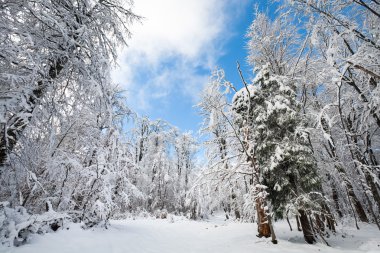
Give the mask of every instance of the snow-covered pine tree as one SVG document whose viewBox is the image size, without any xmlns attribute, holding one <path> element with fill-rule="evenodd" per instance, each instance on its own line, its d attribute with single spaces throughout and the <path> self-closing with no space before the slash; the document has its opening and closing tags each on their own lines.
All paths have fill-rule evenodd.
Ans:
<svg viewBox="0 0 380 253">
<path fill-rule="evenodd" d="M 240 157 L 240 162 L 244 163 L 250 168 L 252 175 L 250 179 L 250 185 L 249 189 L 250 193 L 250 197 L 253 201 L 255 206 L 258 228 L 258 237 L 272 237 L 273 244 L 277 242 L 271 221 L 271 215 L 267 212 L 268 208 L 267 204 L 268 204 L 267 198 L 268 196 L 267 187 L 260 182 L 262 177 L 260 168 L 257 163 L 255 157 L 254 148 L 255 144 L 252 132 L 254 128 L 253 121 L 253 115 L 252 115 L 254 103 L 253 104 L 255 86 L 251 85 L 247 85 L 245 82 L 245 87 L 236 92 L 232 100 L 232 109 L 235 114 L 234 117 L 234 123 L 239 130 L 239 139 L 241 140 L 242 152 L 242 157 Z"/>
<path fill-rule="evenodd" d="M 254 81 L 256 85 L 252 90 L 254 94 L 252 101 L 252 124 L 253 126 L 252 137 L 255 143 L 255 157 L 258 165 L 261 172 L 260 183 L 266 186 L 266 191 L 271 204 L 271 210 L 275 219 L 282 219 L 289 208 L 299 215 L 305 239 L 309 243 L 315 242 L 311 225 L 309 221 L 308 214 L 315 209 L 322 210 L 319 204 L 322 200 L 322 191 L 321 182 L 317 172 L 317 167 L 310 147 L 308 143 L 304 120 L 299 112 L 299 105 L 296 99 L 296 94 L 294 85 L 284 77 L 273 75 L 268 65 L 263 65 L 259 71 Z"/>
</svg>

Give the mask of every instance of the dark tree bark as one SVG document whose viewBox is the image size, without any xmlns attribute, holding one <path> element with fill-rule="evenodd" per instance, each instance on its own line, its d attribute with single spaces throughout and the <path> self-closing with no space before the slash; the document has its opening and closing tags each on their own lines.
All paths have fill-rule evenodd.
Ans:
<svg viewBox="0 0 380 253">
<path fill-rule="evenodd" d="M 336 211 L 340 219 L 341 217 L 342 219 L 343 215 L 340 209 L 339 204 L 339 199 L 337 190 L 335 185 L 332 181 L 331 185 L 332 191 L 332 198 L 334 202 Z"/>
<path fill-rule="evenodd" d="M 315 217 L 316 225 L 318 230 L 323 231 L 325 231 L 325 225 L 324 223 L 318 214 L 316 214 Z"/>
<path fill-rule="evenodd" d="M 300 222 L 302 227 L 303 235 L 304 233 L 304 238 L 307 243 L 312 244 L 316 242 L 314 234 L 310 223 L 306 213 L 304 210 L 298 210 L 298 211 L 300 215 Z"/>
<path fill-rule="evenodd" d="M 323 221 L 324 220 L 327 224 L 327 226 L 329 230 L 335 233 L 336 232 L 335 225 L 335 221 L 334 216 L 333 216 L 329 207 L 325 202 L 322 207 L 325 213 L 326 214 L 322 214 Z"/>
<path fill-rule="evenodd" d="M 347 186 L 347 193 L 349 197 L 350 202 L 352 202 L 354 208 L 357 214 L 360 221 L 369 223 L 369 221 L 364 209 L 361 203 L 354 192 L 353 186 L 350 184 L 348 185 Z"/>
<path fill-rule="evenodd" d="M 301 225 L 299 220 L 299 216 L 297 215 L 296 215 L 297 229 L 298 231 L 302 231 Z"/>
</svg>

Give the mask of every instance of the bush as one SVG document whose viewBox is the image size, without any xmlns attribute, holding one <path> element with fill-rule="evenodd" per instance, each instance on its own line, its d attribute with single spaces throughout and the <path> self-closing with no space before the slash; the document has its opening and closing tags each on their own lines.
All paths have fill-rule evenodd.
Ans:
<svg viewBox="0 0 380 253">
<path fill-rule="evenodd" d="M 42 214 L 30 214 L 24 207 L 20 206 L 13 208 L 8 207 L 9 202 L 0 202 L 0 240 L 1 244 L 9 246 L 19 246 L 25 244 L 28 240 L 31 234 L 42 234 L 58 230 L 59 228 L 63 228 L 65 223 L 66 225 L 69 220 L 70 222 L 70 217 L 66 214 L 58 213 L 54 211 L 50 208 L 49 211 Z"/>
</svg>

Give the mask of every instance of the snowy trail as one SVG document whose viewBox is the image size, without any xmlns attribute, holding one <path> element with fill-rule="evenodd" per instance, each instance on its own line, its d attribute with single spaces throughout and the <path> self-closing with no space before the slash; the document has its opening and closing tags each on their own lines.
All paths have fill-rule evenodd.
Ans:
<svg viewBox="0 0 380 253">
<path fill-rule="evenodd" d="M 296 231 L 290 232 L 285 222 L 276 223 L 276 228 L 279 241 L 279 245 L 273 245 L 269 239 L 260 239 L 255 236 L 256 228 L 255 224 L 239 223 L 227 223 L 220 219 L 215 219 L 209 222 L 193 221 L 177 219 L 173 224 L 167 220 L 139 219 L 134 220 L 129 219 L 120 221 L 112 221 L 112 226 L 108 229 L 82 230 L 78 224 L 71 224 L 70 229 L 40 236 L 35 236 L 30 243 L 18 248 L 8 248 L 0 245 L 0 252 L 29 253 L 123 253 L 208 253 L 230 253 L 235 252 L 239 253 L 252 252 L 268 253 L 272 252 L 291 253 L 303 253 L 324 252 L 329 253 L 380 252 L 380 234 L 374 226 L 363 225 L 358 235 L 352 236 L 356 231 L 347 229 L 345 238 L 340 234 L 328 239 L 333 247 L 328 247 L 322 244 L 308 245 L 304 243 L 300 232 Z"/>
</svg>

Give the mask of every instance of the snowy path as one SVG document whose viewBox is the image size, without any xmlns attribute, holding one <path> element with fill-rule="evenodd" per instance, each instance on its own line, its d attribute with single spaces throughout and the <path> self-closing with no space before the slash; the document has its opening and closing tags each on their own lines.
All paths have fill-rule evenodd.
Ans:
<svg viewBox="0 0 380 253">
<path fill-rule="evenodd" d="M 113 221 L 112 227 L 107 230 L 98 229 L 84 231 L 76 224 L 71 225 L 71 229 L 41 236 L 35 236 L 30 243 L 18 248 L 7 248 L 0 245 L 0 252 L 31 253 L 159 253 L 214 253 L 252 253 L 256 252 L 265 253 L 270 252 L 293 253 L 308 253 L 319 252 L 334 253 L 343 252 L 347 253 L 360 252 L 380 252 L 380 232 L 373 226 L 363 225 L 358 235 L 352 236 L 357 231 L 351 230 L 346 231 L 347 235 L 343 239 L 342 234 L 328 239 L 333 247 L 328 247 L 322 244 L 308 245 L 304 243 L 300 232 L 290 232 L 286 223 L 279 223 L 275 225 L 279 239 L 279 245 L 274 245 L 267 239 L 260 239 L 255 236 L 256 226 L 252 224 L 240 223 L 227 223 L 220 219 L 215 219 L 209 222 L 202 222 L 183 220 L 176 220 L 173 224 L 166 220 L 139 219 L 131 220 Z"/>
</svg>

